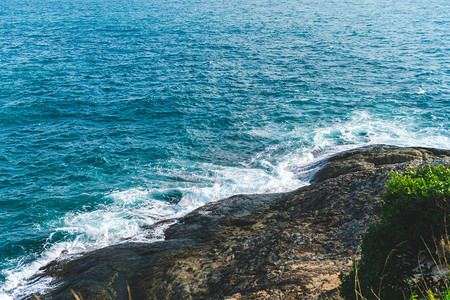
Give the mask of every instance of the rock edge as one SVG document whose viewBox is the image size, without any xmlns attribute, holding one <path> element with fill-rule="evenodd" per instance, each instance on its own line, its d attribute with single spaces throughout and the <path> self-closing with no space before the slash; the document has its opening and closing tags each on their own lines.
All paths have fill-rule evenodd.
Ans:
<svg viewBox="0 0 450 300">
<path fill-rule="evenodd" d="M 319 163 L 321 167 L 311 180 L 312 184 L 288 193 L 253 195 L 238 195 L 203 206 L 181 218 L 166 230 L 166 240 L 152 244 L 128 243 L 108 247 L 91 252 L 72 260 L 55 261 L 46 266 L 38 277 L 50 276 L 54 278 L 55 288 L 38 296 L 42 299 L 74 299 L 70 290 L 74 290 L 86 299 L 128 299 L 127 283 L 133 299 L 340 299 L 337 290 L 339 283 L 338 275 L 348 270 L 353 259 L 357 258 L 362 236 L 370 224 L 377 220 L 381 203 L 380 194 L 384 193 L 384 186 L 390 172 L 397 170 L 401 171 L 408 167 L 415 168 L 428 164 L 450 165 L 450 150 L 411 147 L 407 148 L 383 145 L 374 145 L 343 152 Z M 35 299 L 31 294 L 24 299 Z"/>
</svg>

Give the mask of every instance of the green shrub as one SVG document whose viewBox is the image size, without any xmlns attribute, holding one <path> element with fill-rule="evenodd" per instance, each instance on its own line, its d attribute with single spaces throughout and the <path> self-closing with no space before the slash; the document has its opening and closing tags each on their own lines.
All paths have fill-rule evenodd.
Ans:
<svg viewBox="0 0 450 300">
<path fill-rule="evenodd" d="M 382 208 L 380 221 L 372 225 L 363 239 L 361 259 L 355 263 L 349 274 L 341 276 L 342 283 L 340 289 L 341 295 L 346 299 L 408 299 L 412 292 L 411 279 L 418 265 L 418 259 L 421 254 L 436 251 L 436 244 L 433 237 L 447 237 L 447 220 L 449 211 L 450 195 L 450 168 L 442 166 L 427 166 L 416 171 L 411 169 L 406 170 L 404 174 L 394 173 L 386 185 L 387 191 L 382 197 L 384 201 Z M 426 273 L 422 278 L 427 278 Z"/>
<path fill-rule="evenodd" d="M 433 292 L 432 290 L 427 290 L 425 299 L 424 297 L 420 297 L 415 293 L 408 299 L 411 300 L 435 300 L 439 299 L 446 300 L 450 300 L 450 287 L 447 287 L 444 292 L 440 293 Z"/>
</svg>

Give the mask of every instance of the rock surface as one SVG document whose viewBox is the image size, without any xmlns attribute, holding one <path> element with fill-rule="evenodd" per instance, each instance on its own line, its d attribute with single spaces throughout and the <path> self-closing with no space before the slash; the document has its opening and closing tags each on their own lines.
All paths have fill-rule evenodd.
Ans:
<svg viewBox="0 0 450 300">
<path fill-rule="evenodd" d="M 311 180 L 312 184 L 289 193 L 260 195 L 240 195 L 205 205 L 180 219 L 165 232 L 166 240 L 150 244 L 128 243 L 100 249 L 71 260 L 54 262 L 45 267 L 41 276 L 54 276 L 55 289 L 38 296 L 42 299 L 74 299 L 70 290 L 74 290 L 86 299 L 128 299 L 127 283 L 133 299 L 339 299 L 337 288 L 339 284 L 338 275 L 349 268 L 353 259 L 357 258 L 362 236 L 369 225 L 377 219 L 381 202 L 380 196 L 391 171 L 429 164 L 450 164 L 450 151 L 424 148 L 401 148 L 392 146 L 376 145 L 357 149 L 339 154 L 320 163 L 322 167 Z"/>
</svg>

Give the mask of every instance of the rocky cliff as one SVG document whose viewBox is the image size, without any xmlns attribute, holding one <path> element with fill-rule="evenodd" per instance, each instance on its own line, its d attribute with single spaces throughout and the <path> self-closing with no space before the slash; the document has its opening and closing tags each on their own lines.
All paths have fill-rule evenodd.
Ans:
<svg viewBox="0 0 450 300">
<path fill-rule="evenodd" d="M 149 244 L 127 243 L 109 247 L 88 253 L 76 259 L 54 262 L 44 268 L 42 276 L 53 276 L 55 288 L 38 296 L 42 299 L 74 299 L 70 290 L 74 290 L 86 299 L 128 299 L 127 284 L 134 299 L 338 299 L 338 275 L 349 268 L 353 259 L 357 257 L 362 235 L 371 223 L 376 220 L 381 204 L 380 196 L 391 171 L 417 167 L 426 164 L 450 164 L 450 151 L 424 148 L 401 148 L 392 146 L 378 145 L 361 148 L 342 153 L 319 163 L 320 168 L 311 181 L 310 185 L 288 193 L 259 195 L 239 195 L 203 206 L 178 220 L 166 230 L 164 241 Z"/>
</svg>

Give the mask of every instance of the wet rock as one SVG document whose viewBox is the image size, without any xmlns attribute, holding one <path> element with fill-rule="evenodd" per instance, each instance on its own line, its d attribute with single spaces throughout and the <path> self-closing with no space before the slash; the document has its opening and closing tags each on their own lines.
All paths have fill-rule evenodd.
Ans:
<svg viewBox="0 0 450 300">
<path fill-rule="evenodd" d="M 339 273 L 347 270 L 358 255 L 362 237 L 367 227 L 377 219 L 381 203 L 380 194 L 384 193 L 384 186 L 390 171 L 438 163 L 448 165 L 450 161 L 450 151 L 420 148 L 406 148 L 378 145 L 353 150 L 335 156 L 321 163 L 324 167 L 314 175 L 313 184 L 288 193 L 261 195 L 240 195 L 205 205 L 181 218 L 166 231 L 166 240 L 150 244 L 128 243 L 100 249 L 71 260 L 54 262 L 45 268 L 41 276 L 53 276 L 55 286 L 52 290 L 41 294 L 41 299 L 73 299 L 71 288 L 87 299 L 128 299 L 128 285 L 133 299 L 338 299 Z"/>
</svg>

